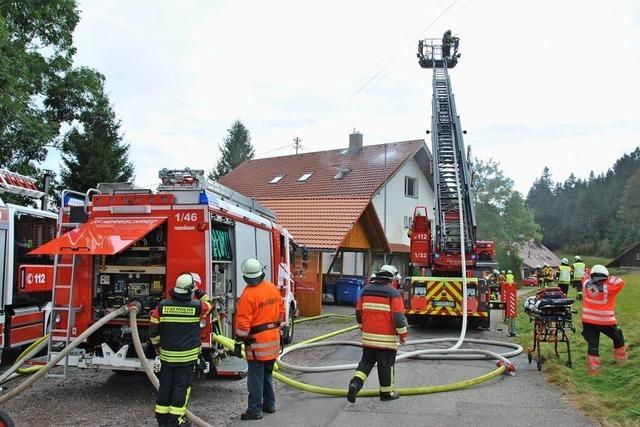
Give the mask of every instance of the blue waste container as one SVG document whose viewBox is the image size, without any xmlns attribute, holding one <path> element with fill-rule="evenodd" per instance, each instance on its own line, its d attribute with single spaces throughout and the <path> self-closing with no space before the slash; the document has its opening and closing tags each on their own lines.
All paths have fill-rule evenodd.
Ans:
<svg viewBox="0 0 640 427">
<path fill-rule="evenodd" d="M 362 291 L 362 289 L 365 285 L 364 277 L 360 278 L 354 277 L 342 277 L 336 283 L 336 304 L 350 304 L 355 305 Z"/>
</svg>

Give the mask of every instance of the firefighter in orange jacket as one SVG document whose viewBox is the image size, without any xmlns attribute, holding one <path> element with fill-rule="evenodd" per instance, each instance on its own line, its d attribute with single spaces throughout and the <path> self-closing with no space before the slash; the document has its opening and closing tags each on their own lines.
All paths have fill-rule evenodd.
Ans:
<svg viewBox="0 0 640 427">
<path fill-rule="evenodd" d="M 356 317 L 362 331 L 362 343 L 363 351 L 362 358 L 352 379 L 349 384 L 347 398 L 349 402 L 354 403 L 357 395 L 376 362 L 380 387 L 380 400 L 385 401 L 398 399 L 399 395 L 394 390 L 394 368 L 398 339 L 404 344 L 408 336 L 406 319 L 404 315 L 404 305 L 399 292 L 390 285 L 397 274 L 397 269 L 390 265 L 384 265 L 376 274 L 372 282 L 363 289 L 356 306 Z"/>
<path fill-rule="evenodd" d="M 161 370 L 159 374 L 159 387 L 156 400 L 155 412 L 159 426 L 177 426 L 190 425 L 185 418 L 193 378 L 194 366 L 200 354 L 200 320 L 205 318 L 210 312 L 212 307 L 205 292 L 198 289 L 200 281 L 199 275 L 192 273 L 184 273 L 177 277 L 175 286 L 171 293 L 171 298 L 161 301 L 151 314 L 149 332 L 150 340 L 161 360 Z M 194 294 L 198 300 L 193 299 Z"/>
<path fill-rule="evenodd" d="M 615 314 L 615 299 L 617 295 L 624 286 L 624 281 L 618 277 L 610 276 L 608 271 L 603 265 L 594 265 L 590 273 L 590 278 L 585 278 L 583 285 L 583 310 L 582 314 L 583 330 L 582 334 L 588 345 L 587 358 L 589 375 L 598 375 L 601 364 L 599 354 L 599 337 L 602 332 L 613 341 L 614 355 L 617 365 L 624 365 L 628 358 L 622 331 L 617 325 Z"/>
<path fill-rule="evenodd" d="M 275 413 L 275 397 L 272 379 L 272 373 L 275 360 L 280 353 L 280 342 L 281 336 L 280 325 L 284 318 L 284 307 L 281 294 L 274 284 L 264 279 L 263 267 L 257 259 L 251 257 L 242 264 L 243 277 L 247 285 L 241 295 L 237 307 L 235 333 L 236 339 L 235 354 L 240 357 L 242 342 L 245 346 L 245 352 L 248 363 L 247 387 L 248 391 L 248 408 L 241 416 L 241 420 L 253 420 L 262 419 L 262 412 Z"/>
</svg>

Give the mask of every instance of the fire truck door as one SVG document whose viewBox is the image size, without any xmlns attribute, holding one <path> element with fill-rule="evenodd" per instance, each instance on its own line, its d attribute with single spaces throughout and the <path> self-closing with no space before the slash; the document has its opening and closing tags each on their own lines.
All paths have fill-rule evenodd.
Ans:
<svg viewBox="0 0 640 427">
<path fill-rule="evenodd" d="M 269 231 L 257 228 L 240 222 L 236 222 L 235 227 L 235 270 L 236 274 L 235 281 L 235 294 L 238 298 L 244 289 L 245 285 L 242 274 L 242 263 L 247 259 L 253 257 L 257 258 L 265 268 L 265 280 L 272 280 L 272 253 L 271 234 Z"/>
</svg>

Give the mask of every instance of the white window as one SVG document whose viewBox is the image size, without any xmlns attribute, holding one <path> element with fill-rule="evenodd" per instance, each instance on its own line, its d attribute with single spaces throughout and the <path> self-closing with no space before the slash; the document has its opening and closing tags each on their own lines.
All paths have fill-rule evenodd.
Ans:
<svg viewBox="0 0 640 427">
<path fill-rule="evenodd" d="M 636 260 L 639 261 L 640 261 L 640 253 L 636 253 Z"/>
<path fill-rule="evenodd" d="M 269 183 L 271 184 L 275 184 L 279 182 L 285 175 L 277 175 L 279 176 L 275 176 Z"/>
<path fill-rule="evenodd" d="M 313 174 L 313 172 L 306 172 L 308 173 L 304 173 L 299 179 L 298 177 L 298 182 L 303 182 L 309 179 Z"/>
<path fill-rule="evenodd" d="M 417 179 L 410 177 L 406 176 L 405 179 L 405 196 L 417 198 L 417 188 L 418 182 L 417 184 Z"/>
<path fill-rule="evenodd" d="M 405 229 L 410 229 L 412 225 L 412 223 L 413 217 L 409 216 L 404 216 L 404 223 L 403 225 Z"/>
</svg>

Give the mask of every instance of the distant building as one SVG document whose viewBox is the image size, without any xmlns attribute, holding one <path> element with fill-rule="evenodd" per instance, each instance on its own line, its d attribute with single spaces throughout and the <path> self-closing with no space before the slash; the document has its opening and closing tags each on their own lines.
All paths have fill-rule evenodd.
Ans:
<svg viewBox="0 0 640 427">
<path fill-rule="evenodd" d="M 617 257 L 607 264 L 607 267 L 630 268 L 640 268 L 640 241 L 635 243 L 624 248 L 622 253 Z"/>
<path fill-rule="evenodd" d="M 557 256 L 550 250 L 540 243 L 530 241 L 521 248 L 519 255 L 523 261 L 522 272 L 522 277 L 527 277 L 534 274 L 537 265 L 542 266 L 545 262 L 555 269 L 557 269 L 561 262 L 559 257 Z"/>
<path fill-rule="evenodd" d="M 434 207 L 431 167 L 432 156 L 423 139 L 419 140 L 364 146 L 362 133 L 354 133 L 349 136 L 348 148 L 250 160 L 243 163 L 220 179 L 220 183 L 256 200 L 276 213 L 277 221 L 289 230 L 298 244 L 309 248 L 309 265 L 296 277 L 298 302 L 304 315 L 313 315 L 321 312 L 322 284 L 326 276 L 347 275 L 368 276 L 385 262 L 395 264 L 402 275 L 406 274 L 409 261 L 409 238 L 406 232 L 410 229 L 414 208 L 419 205 L 427 206 L 431 213 Z"/>
</svg>

